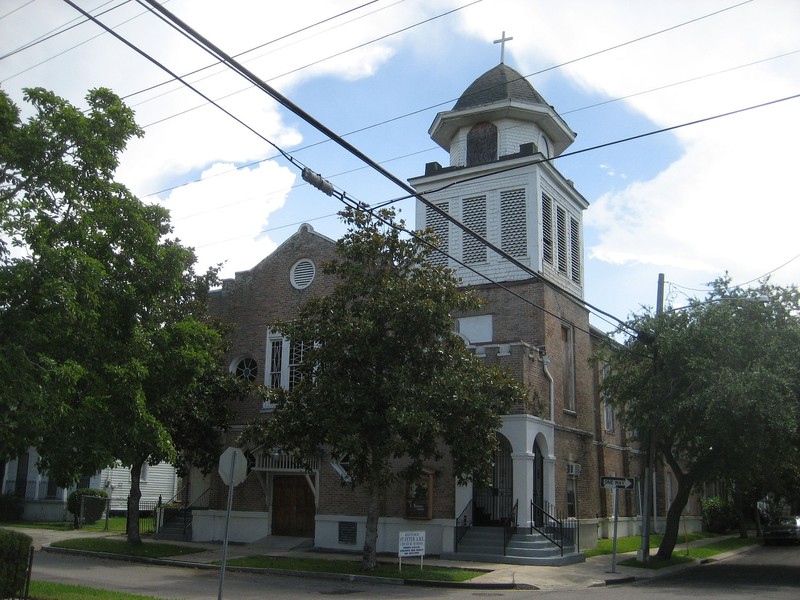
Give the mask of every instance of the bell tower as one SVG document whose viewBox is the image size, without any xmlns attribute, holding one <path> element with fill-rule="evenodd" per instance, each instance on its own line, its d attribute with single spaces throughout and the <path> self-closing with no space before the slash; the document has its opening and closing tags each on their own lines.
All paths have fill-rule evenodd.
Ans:
<svg viewBox="0 0 800 600">
<path fill-rule="evenodd" d="M 564 289 L 579 297 L 583 296 L 583 238 L 582 215 L 588 204 L 572 183 L 561 175 L 551 162 L 574 142 L 576 134 L 521 74 L 501 62 L 475 80 L 464 92 L 451 110 L 437 114 L 429 130 L 431 138 L 450 155 L 449 166 L 443 166 L 436 162 L 427 164 L 424 175 L 409 180 L 417 191 L 471 230 Z M 487 248 L 484 243 L 455 226 L 418 200 L 416 214 L 416 229 L 431 228 L 438 234 L 442 251 L 497 281 L 512 281 L 532 277 Z M 434 259 L 453 268 L 466 286 L 486 283 L 485 279 L 442 254 Z"/>
</svg>

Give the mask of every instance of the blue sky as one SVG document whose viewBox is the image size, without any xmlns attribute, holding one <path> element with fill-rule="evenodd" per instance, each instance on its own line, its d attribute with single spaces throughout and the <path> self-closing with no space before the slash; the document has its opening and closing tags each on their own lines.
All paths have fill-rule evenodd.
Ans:
<svg viewBox="0 0 800 600">
<path fill-rule="evenodd" d="M 164 5 L 228 53 L 236 54 L 307 28 L 239 58 L 245 65 L 333 130 L 343 134 L 435 105 L 441 105 L 352 135 L 348 140 L 404 180 L 422 174 L 426 162 L 447 163 L 448 157 L 426 134 L 437 111 L 446 110 L 473 80 L 499 62 L 499 47 L 491 42 L 503 33 L 514 38 L 506 47 L 506 62 L 529 79 L 578 135 L 571 152 L 800 93 L 800 4 L 791 0 L 675 0 L 671 2 L 612 0 L 565 0 L 556 4 L 535 0 L 299 0 L 292 2 L 173 0 Z M 702 295 L 706 283 L 728 270 L 735 283 L 745 283 L 770 272 L 778 284 L 800 281 L 797 170 L 800 129 L 800 98 L 760 109 L 561 159 L 556 164 L 591 203 L 585 214 L 586 301 L 622 318 L 654 302 L 658 272 L 667 274 L 669 302 L 680 307 L 690 295 Z M 224 275 L 252 267 L 307 220 L 320 233 L 336 239 L 343 231 L 334 214 L 342 205 L 303 183 L 296 168 L 280 158 L 269 144 L 211 106 L 183 112 L 204 102 L 176 83 L 127 98 L 147 134 L 130 144 L 117 176 L 139 196 L 171 208 L 177 237 L 196 248 L 202 266 L 225 262 Z M 0 86 L 21 105 L 21 88 L 42 85 L 81 106 L 87 89 L 103 85 L 125 97 L 169 78 L 161 71 L 89 22 L 0 60 Z M 401 196 L 402 192 L 330 142 L 302 149 L 324 138 L 282 107 L 219 66 L 191 79 L 202 90 L 271 141 L 357 199 L 373 204 Z M 209 64 L 209 58 L 134 3 L 76 0 L 87 11 L 108 10 L 101 20 L 176 72 L 184 73 Z M 60 0 L 6 0 L 0 9 L 0 56 L 74 21 L 79 14 Z M 413 203 L 397 203 L 408 223 L 413 224 Z"/>
</svg>

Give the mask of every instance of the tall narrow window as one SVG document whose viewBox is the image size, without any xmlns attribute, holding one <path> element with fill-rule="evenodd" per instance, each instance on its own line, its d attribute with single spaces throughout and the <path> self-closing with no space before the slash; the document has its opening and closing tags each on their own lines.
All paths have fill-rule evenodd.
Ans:
<svg viewBox="0 0 800 600">
<path fill-rule="evenodd" d="M 426 227 L 432 229 L 438 240 L 437 243 L 441 252 L 434 251 L 431 255 L 430 262 L 437 265 L 447 266 L 449 247 L 449 223 L 447 219 L 431 207 L 426 207 Z M 445 212 L 449 212 L 449 203 L 446 202 L 435 205 Z"/>
<path fill-rule="evenodd" d="M 613 406 L 604 393 L 601 397 L 603 406 L 604 422 L 605 430 L 608 432 L 613 432 L 615 428 L 615 424 L 614 411 Z M 603 365 L 600 374 L 600 380 L 601 386 L 610 373 L 610 365 Z"/>
<path fill-rule="evenodd" d="M 579 222 L 574 218 L 570 216 L 570 244 L 571 266 L 571 277 L 574 282 L 580 284 L 581 282 L 581 258 L 580 229 Z"/>
<path fill-rule="evenodd" d="M 485 239 L 487 230 L 486 215 L 486 196 L 464 199 L 462 206 L 462 217 L 464 225 L 479 236 Z M 487 258 L 487 249 L 485 243 L 469 233 L 463 232 L 463 261 L 466 263 L 474 263 L 485 262 Z"/>
<path fill-rule="evenodd" d="M 575 412 L 576 408 L 575 395 L 575 371 L 573 330 L 571 326 L 566 325 L 562 325 L 561 330 L 562 352 L 562 362 L 563 396 L 564 410 Z"/>
<path fill-rule="evenodd" d="M 281 387 L 283 364 L 283 337 L 271 337 L 269 345 L 270 357 L 268 363 L 270 366 L 268 387 L 273 388 Z"/>
<path fill-rule="evenodd" d="M 300 365 L 301 365 L 306 348 L 306 344 L 302 342 L 294 342 L 290 346 L 288 365 L 288 375 L 287 386 L 290 391 L 301 378 Z"/>
<path fill-rule="evenodd" d="M 563 273 L 567 273 L 567 239 L 566 216 L 565 210 L 557 205 L 556 210 L 557 246 L 557 262 L 558 270 Z"/>
<path fill-rule="evenodd" d="M 553 265 L 553 237 L 552 200 L 547 195 L 542 195 L 542 256 L 544 263 Z"/>
<path fill-rule="evenodd" d="M 498 138 L 497 127 L 491 123 L 486 122 L 477 124 L 471 128 L 467 135 L 467 166 L 471 166 L 489 163 L 497 160 Z"/>
<path fill-rule="evenodd" d="M 527 218 L 525 189 L 501 191 L 501 244 L 502 250 L 515 257 L 523 257 L 527 255 Z"/>
<path fill-rule="evenodd" d="M 308 345 L 302 342 L 291 342 L 279 334 L 275 333 L 269 336 L 267 363 L 270 365 L 267 384 L 271 388 L 282 388 L 291 390 L 302 376 L 300 368 Z"/>
<path fill-rule="evenodd" d="M 573 478 L 568 478 L 566 488 L 567 513 L 567 517 L 572 518 L 577 518 L 577 481 Z"/>
</svg>

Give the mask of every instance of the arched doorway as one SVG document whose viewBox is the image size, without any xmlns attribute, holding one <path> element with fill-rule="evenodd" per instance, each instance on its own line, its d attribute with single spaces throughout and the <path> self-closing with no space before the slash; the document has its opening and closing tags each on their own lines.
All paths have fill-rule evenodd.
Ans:
<svg viewBox="0 0 800 600">
<path fill-rule="evenodd" d="M 532 499 L 535 506 L 542 508 L 544 507 L 544 455 L 538 439 L 534 443 L 533 450 L 534 459 L 532 464 L 533 472 L 533 488 Z M 542 515 L 540 510 L 533 510 L 534 525 L 538 526 L 542 526 Z"/>
<path fill-rule="evenodd" d="M 494 451 L 491 476 L 491 480 L 481 487 L 475 486 L 473 490 L 473 524 L 480 526 L 502 525 L 504 519 L 510 518 L 513 504 L 513 482 L 512 453 L 511 444 L 502 434 L 498 434 L 499 447 Z"/>
</svg>

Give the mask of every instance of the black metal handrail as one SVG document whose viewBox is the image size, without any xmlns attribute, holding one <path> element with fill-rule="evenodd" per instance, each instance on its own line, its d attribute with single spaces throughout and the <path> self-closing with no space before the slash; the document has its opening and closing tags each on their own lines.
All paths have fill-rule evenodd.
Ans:
<svg viewBox="0 0 800 600">
<path fill-rule="evenodd" d="M 457 551 L 458 545 L 473 523 L 473 515 L 472 500 L 470 500 L 462 512 L 456 520 L 455 535 L 455 551 Z"/>
<path fill-rule="evenodd" d="M 187 506 L 181 508 L 183 515 L 184 522 L 183 523 L 183 530 L 185 535 L 188 528 L 192 523 L 191 515 L 191 511 L 194 506 L 198 501 L 202 499 L 208 495 L 210 495 L 211 487 L 208 487 L 206 490 L 191 502 L 186 505 Z"/>
<path fill-rule="evenodd" d="M 163 516 L 160 525 L 162 528 L 171 523 L 179 523 L 182 527 L 184 536 L 192 523 L 191 511 L 194 506 L 210 492 L 211 488 L 209 487 L 201 494 L 191 502 L 184 506 L 179 502 L 171 502 L 163 506 Z M 181 505 L 176 508 L 168 508 L 170 503 Z"/>
<path fill-rule="evenodd" d="M 557 509 L 548 503 L 544 503 L 546 507 L 541 507 L 531 500 L 531 522 L 530 520 L 531 534 L 535 530 L 556 545 L 561 551 L 563 557 L 565 546 L 575 544 L 575 536 L 577 525 L 577 521 L 569 520 L 563 517 Z"/>
<path fill-rule="evenodd" d="M 170 505 L 183 505 L 183 501 L 177 499 L 187 490 L 187 486 L 183 486 L 174 494 L 172 498 L 165 502 L 162 502 L 162 498 L 163 497 L 159 496 L 159 506 L 165 505 L 169 506 Z"/>
<path fill-rule="evenodd" d="M 509 541 L 517 529 L 518 509 L 518 499 L 513 505 L 509 518 L 503 519 L 504 533 L 504 540 L 503 549 L 504 557 L 506 554 L 507 546 Z"/>
</svg>

